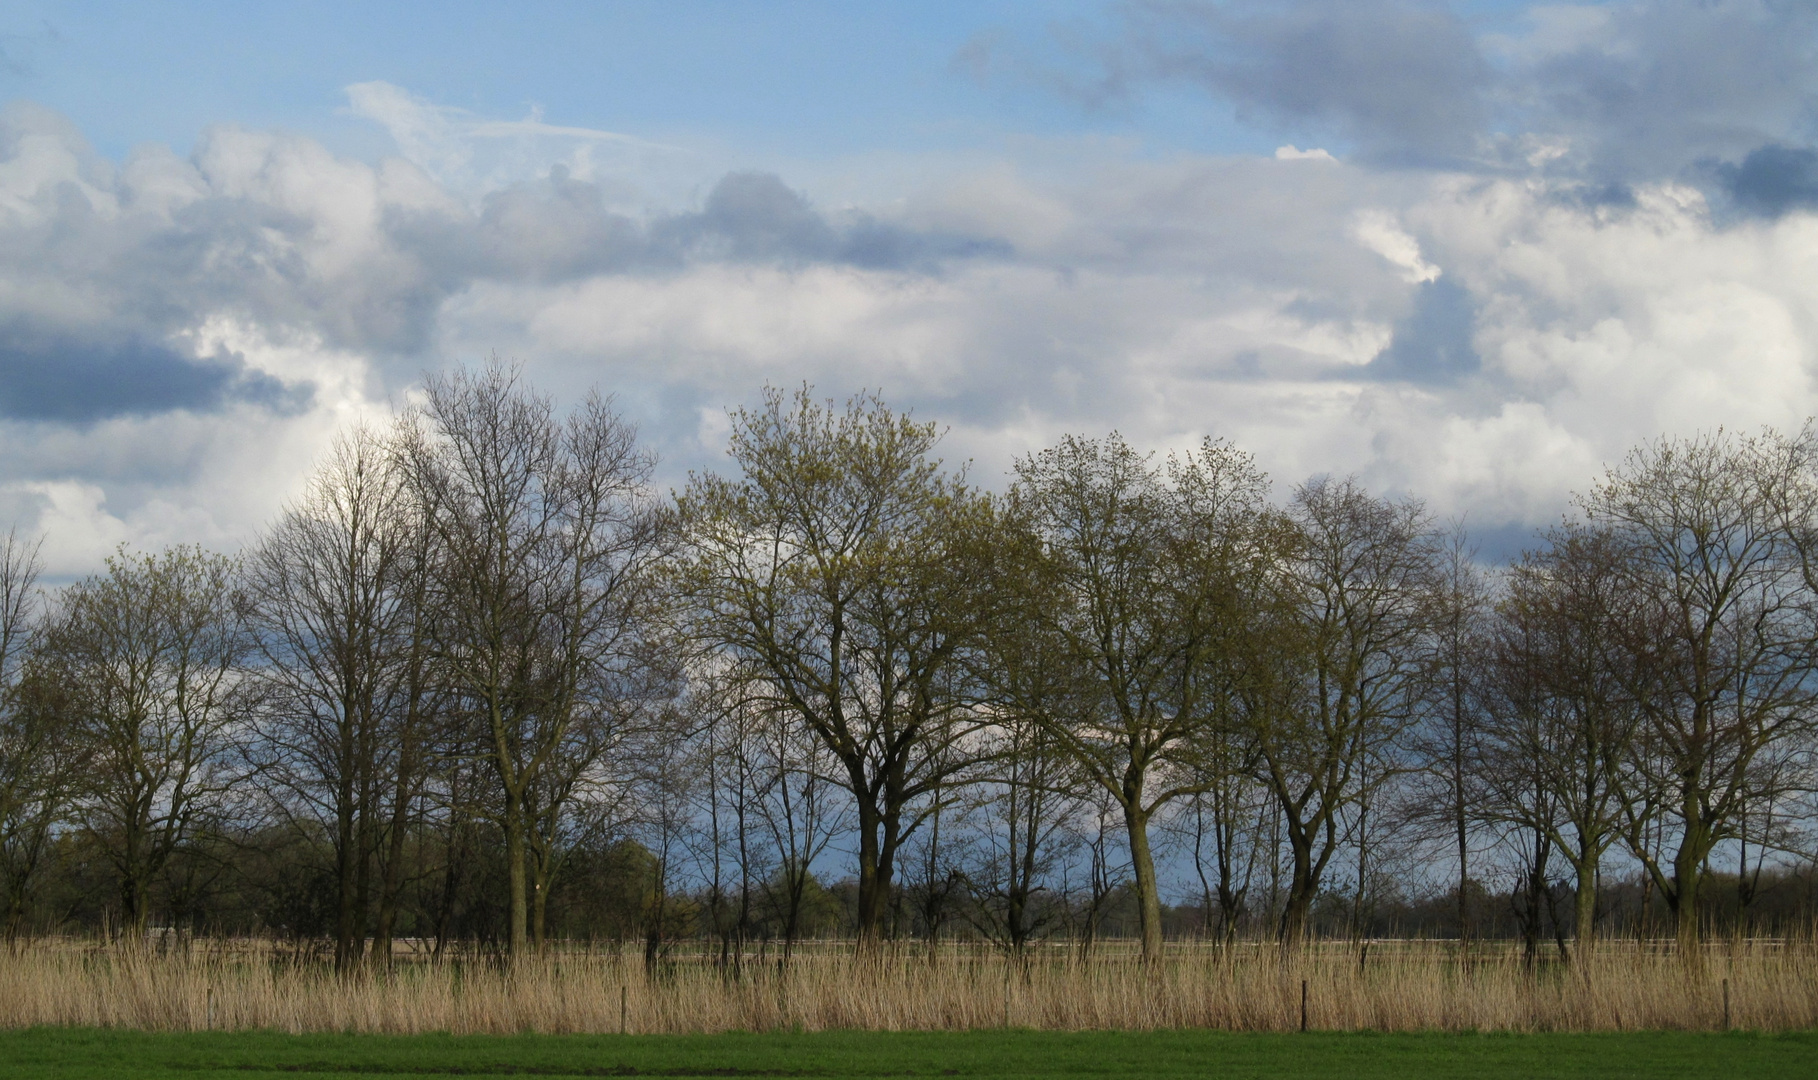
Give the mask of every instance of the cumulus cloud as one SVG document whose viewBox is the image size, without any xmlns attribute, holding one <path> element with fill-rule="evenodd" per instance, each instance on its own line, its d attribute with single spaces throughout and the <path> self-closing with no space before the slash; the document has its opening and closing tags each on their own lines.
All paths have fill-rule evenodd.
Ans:
<svg viewBox="0 0 1818 1080">
<path fill-rule="evenodd" d="M 58 572 L 77 572 L 121 540 L 238 545 L 257 532 L 338 428 L 385 414 L 423 369 L 500 353 L 529 360 L 531 379 L 567 397 L 594 385 L 615 393 L 665 458 L 667 480 L 719 459 L 726 408 L 751 399 L 761 384 L 809 381 L 831 397 L 866 388 L 951 427 L 945 452 L 993 484 L 1013 459 L 1068 432 L 1117 430 L 1160 449 L 1219 434 L 1252 449 L 1284 485 L 1318 473 L 1356 473 L 1379 490 L 1417 494 L 1508 543 L 1555 516 L 1604 463 L 1657 432 L 1796 423 L 1818 409 L 1818 163 L 1795 102 L 1804 93 L 1799 13 L 1741 1 L 1534 10 L 1512 34 L 1492 38 L 1439 6 L 1408 1 L 1364 9 L 1326 4 L 1142 6 L 1146 34 L 1172 20 L 1192 31 L 1120 44 L 1131 78 L 1190 78 L 1297 140 L 1268 156 L 1127 155 L 1102 143 L 1068 146 L 1071 171 L 1020 168 L 1015 157 L 923 173 L 888 199 L 838 206 L 774 171 L 731 170 L 673 185 L 682 152 L 532 117 L 501 122 L 433 105 L 385 83 L 351 88 L 352 109 L 390 131 L 399 153 L 374 162 L 342 158 L 307 138 L 225 126 L 206 132 L 187 159 L 155 146 L 110 163 L 56 114 L 21 104 L 0 113 L 0 515 L 52 534 Z M 1653 85 L 1734 70 L 1754 52 L 1769 73 L 1677 109 L 1647 100 Z"/>
<path fill-rule="evenodd" d="M 614 208 L 625 187 L 610 176 L 588 177 L 567 158 L 474 193 L 401 156 L 368 163 L 335 156 L 310 139 L 225 126 L 205 132 L 188 159 L 148 146 L 118 164 L 98 157 L 63 117 L 24 102 L 0 111 L 0 441 L 18 445 L 0 471 L 21 520 L 117 538 L 112 522 L 128 522 L 143 538 L 190 536 L 216 542 L 240 536 L 307 465 L 324 433 L 395 398 L 422 369 L 446 363 L 446 311 L 465 295 L 494 286 L 535 288 L 602 279 L 666 280 L 729 264 L 802 270 L 824 265 L 936 278 L 953 262 L 1010 256 L 1002 238 L 898 221 L 860 209 L 824 212 L 772 174 L 735 172 L 714 184 L 698 207 Z M 365 110 L 386 116 L 402 148 L 437 167 L 435 146 L 498 139 L 604 139 L 533 120 L 500 124 L 437 113 L 406 123 L 419 103 L 368 85 L 353 95 Z M 100 493 L 92 514 L 72 512 L 69 492 Z M 259 494 L 230 491 L 227 475 L 256 478 Z M 249 455 L 265 463 L 249 473 L 223 469 Z M 277 446 L 303 448 L 287 460 L 271 460 Z M 93 554 L 95 544 L 71 540 L 69 550 Z M 467 159 L 449 148 L 439 167 Z"/>
<path fill-rule="evenodd" d="M 1211 433 L 1249 445 L 1284 482 L 1319 472 L 1357 472 L 1379 489 L 1426 495 L 1436 508 L 1517 537 L 1563 510 L 1566 496 L 1632 445 L 1663 431 L 1796 424 L 1818 405 L 1814 384 L 1818 289 L 1810 267 L 1818 220 L 1798 214 L 1747 228 L 1722 227 L 1697 189 L 1666 181 L 1636 186 L 1625 203 L 1567 198 L 1553 183 L 1446 176 L 1390 184 L 1347 164 L 1333 190 L 1293 187 L 1289 161 L 1129 167 L 1092 185 L 1030 194 L 1051 201 L 1042 239 L 1026 236 L 1013 260 L 977 261 L 932 277 L 821 263 L 809 268 L 713 263 L 665 276 L 603 275 L 558 286 L 496 285 L 470 290 L 444 313 L 452 353 L 502 341 L 556 370 L 657 391 L 671 418 L 670 453 L 709 460 L 716 447 L 715 405 L 744 399 L 761 379 L 810 379 L 832 394 L 868 385 L 953 426 L 949 451 L 979 460 L 981 477 L 1067 431 L 1118 429 L 1153 446 L 1182 446 Z M 1354 224 L 1397 204 L 1390 259 Z M 1272 240 L 1278 262 L 1251 253 Z M 1221 204 L 1257 212 L 1208 215 Z M 1278 215 L 1267 214 L 1270 190 L 1282 199 Z"/>
<path fill-rule="evenodd" d="M 1403 279 L 1413 284 L 1429 283 L 1440 277 L 1440 269 L 1423 258 L 1418 241 L 1403 230 L 1389 214 L 1380 210 L 1371 210 L 1359 214 L 1354 229 L 1354 234 L 1361 243 L 1401 270 Z"/>
<path fill-rule="evenodd" d="M 1322 148 L 1311 148 L 1302 150 L 1292 145 L 1284 145 L 1275 150 L 1274 157 L 1279 160 L 1309 160 L 1330 161 L 1335 160 L 1329 152 Z"/>
</svg>

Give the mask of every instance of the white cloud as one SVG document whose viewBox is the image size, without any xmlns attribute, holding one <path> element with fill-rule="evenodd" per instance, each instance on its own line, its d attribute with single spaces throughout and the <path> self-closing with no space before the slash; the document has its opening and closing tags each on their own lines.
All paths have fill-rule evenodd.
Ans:
<svg viewBox="0 0 1818 1080">
<path fill-rule="evenodd" d="M 0 514 L 53 536 L 58 573 L 79 573 L 123 540 L 149 546 L 188 539 L 230 548 L 257 534 L 341 426 L 385 415 L 419 370 L 498 352 L 527 359 L 533 380 L 569 398 L 593 383 L 617 394 L 667 460 L 665 478 L 717 461 L 725 407 L 752 400 L 760 384 L 811 381 L 831 397 L 866 388 L 951 427 L 947 456 L 976 459 L 978 480 L 995 484 L 1012 459 L 1069 432 L 1119 431 L 1159 450 L 1222 434 L 1252 449 L 1284 485 L 1320 472 L 1357 473 L 1378 489 L 1418 494 L 1483 526 L 1547 523 L 1606 461 L 1659 432 L 1796 423 L 1818 406 L 1818 217 L 1720 224 L 1696 189 L 1669 180 L 1631 185 L 1626 201 L 1588 202 L 1561 180 L 1377 171 L 1308 156 L 1139 160 L 1098 155 L 1076 174 L 1040 174 L 1008 160 L 933 175 L 886 201 L 825 213 L 767 181 L 724 222 L 679 203 L 641 216 L 613 216 L 611 178 L 548 177 L 549 158 L 474 196 L 434 172 L 459 166 L 481 122 L 370 86 L 364 109 L 387 117 L 417 163 L 340 159 L 309 139 L 226 127 L 207 134 L 191 161 L 151 147 L 116 167 L 98 159 L 54 115 L 14 111 L 0 154 L 0 326 L 41 327 L 66 349 L 149 348 L 173 367 L 214 357 L 247 386 L 309 388 L 291 407 L 236 390 L 66 418 L 52 412 L 0 421 Z M 1442 288 L 1472 362 L 1430 372 L 1376 363 L 1396 340 L 1420 333 Z M 860 234 L 934 253 L 896 259 L 844 253 Z M 0 355 L 0 378 L 32 380 L 42 373 Z M 581 139 L 533 119 L 529 136 Z"/>
<path fill-rule="evenodd" d="M 1403 271 L 1403 279 L 1412 284 L 1436 280 L 1441 272 L 1439 268 L 1422 258 L 1419 242 L 1400 227 L 1390 213 L 1375 208 L 1358 213 L 1352 233 L 1360 243 Z"/>
<path fill-rule="evenodd" d="M 462 137 L 462 127 L 472 127 L 472 122 L 463 123 L 464 113 L 419 99 L 401 88 L 382 80 L 352 84 L 345 88 L 352 114 L 375 122 L 386 130 L 404 157 L 433 176 L 446 180 L 463 175 L 471 164 L 472 148 L 469 139 Z"/>
<path fill-rule="evenodd" d="M 139 540 L 129 524 L 105 510 L 106 492 L 100 485 L 75 481 L 37 481 L 0 485 L 0 507 L 5 507 L 14 525 L 43 538 L 40 554 L 44 572 L 51 578 L 67 578 L 91 572 L 120 545 Z"/>
<path fill-rule="evenodd" d="M 372 81 L 347 85 L 348 113 L 383 126 L 404 157 L 449 190 L 471 199 L 557 163 L 582 180 L 616 178 L 625 185 L 624 197 L 639 209 L 649 199 L 699 186 L 709 166 L 700 152 L 607 130 L 545 123 L 539 109 L 520 120 L 489 119 L 461 109 L 430 102 L 386 81 Z"/>
</svg>

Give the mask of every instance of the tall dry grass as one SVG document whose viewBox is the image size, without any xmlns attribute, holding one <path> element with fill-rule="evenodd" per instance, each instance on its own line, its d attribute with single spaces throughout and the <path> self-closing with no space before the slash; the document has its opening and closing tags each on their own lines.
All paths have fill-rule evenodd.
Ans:
<svg viewBox="0 0 1818 1080">
<path fill-rule="evenodd" d="M 638 955 L 565 950 L 506 971 L 488 962 L 400 962 L 390 977 L 338 977 L 321 965 L 254 943 L 214 943 L 165 953 L 67 941 L 37 941 L 0 954 L 0 1023 L 11 1026 L 74 1025 L 179 1031 L 209 1028 L 376 1032 L 592 1032 L 673 1033 L 786 1029 L 951 1030 L 1010 1027 L 1054 1030 L 1204 1028 L 1275 1032 L 1299 1028 L 1304 980 L 1309 1026 L 1316 1029 L 1574 1031 L 1641 1029 L 1715 1030 L 1724 1024 L 1724 984 L 1728 983 L 1729 1023 L 1738 1028 L 1785 1030 L 1818 1027 L 1818 953 L 1810 942 L 1743 942 L 1712 946 L 1700 972 L 1691 973 L 1671 951 L 1630 942 L 1607 944 L 1579 969 L 1553 964 L 1530 971 L 1513 950 L 1485 946 L 1465 964 L 1447 943 L 1377 942 L 1362 959 L 1356 944 L 1320 944 L 1286 957 L 1270 947 L 1239 947 L 1228 954 L 1202 946 L 1179 945 L 1154 969 L 1111 950 L 1084 961 L 1071 949 L 1042 950 L 1021 963 L 984 950 L 946 946 L 933 958 L 906 948 L 861 961 L 845 946 L 799 950 L 786 973 L 754 961 L 736 978 L 701 957 L 682 957 L 648 975 Z"/>
</svg>

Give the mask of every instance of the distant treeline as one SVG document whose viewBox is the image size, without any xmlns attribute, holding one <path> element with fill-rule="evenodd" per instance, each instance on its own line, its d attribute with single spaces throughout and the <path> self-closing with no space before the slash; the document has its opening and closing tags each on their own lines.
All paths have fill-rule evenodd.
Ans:
<svg viewBox="0 0 1818 1080">
<path fill-rule="evenodd" d="M 235 558 L 187 547 L 115 554 L 103 572 L 56 591 L 39 588 L 38 548 L 14 536 L 0 550 L 0 915 L 7 933 L 261 933 L 322 944 L 342 969 L 392 955 L 394 939 L 520 954 L 555 938 L 638 940 L 653 963 L 674 941 L 707 939 L 726 951 L 811 937 L 964 936 L 1018 951 L 1045 939 L 1135 938 L 1153 959 L 1167 937 L 1445 936 L 1514 938 L 1573 957 L 1601 934 L 1665 934 L 1689 950 L 1704 933 L 1805 931 L 1818 908 L 1810 850 L 1818 724 L 1818 431 L 1664 438 L 1631 452 L 1508 566 L 1486 571 L 1461 526 L 1438 526 L 1417 499 L 1376 496 L 1353 478 L 1314 478 L 1277 498 L 1249 455 L 1217 439 L 1161 460 L 1119 439 L 1072 437 L 1018 461 L 1002 493 L 988 493 L 934 456 L 940 433 L 865 395 L 841 405 L 777 391 L 732 416 L 727 471 L 694 475 L 673 499 L 652 489 L 653 458 L 604 397 L 563 413 L 506 365 L 428 379 L 421 404 L 382 429 L 350 429 L 266 535 Z"/>
</svg>

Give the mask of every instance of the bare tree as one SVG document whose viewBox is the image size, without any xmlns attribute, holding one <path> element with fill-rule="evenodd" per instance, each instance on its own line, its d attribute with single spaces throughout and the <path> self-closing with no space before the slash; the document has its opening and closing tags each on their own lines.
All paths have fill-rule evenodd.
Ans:
<svg viewBox="0 0 1818 1080">
<path fill-rule="evenodd" d="M 1291 863 L 1279 932 L 1284 943 L 1299 943 L 1328 865 L 1341 846 L 1343 815 L 1398 775 L 1400 745 L 1414 719 L 1430 673 L 1428 641 L 1439 556 L 1421 504 L 1375 499 L 1353 481 L 1317 480 L 1298 489 L 1288 512 L 1279 571 L 1254 608 L 1258 619 L 1240 688 L 1245 722 L 1255 743 L 1257 776 L 1276 798 Z"/>
<path fill-rule="evenodd" d="M 635 431 L 602 397 L 590 397 L 563 421 L 549 400 L 521 386 L 518 369 L 494 365 L 427 380 L 425 411 L 409 429 L 403 455 L 431 537 L 429 629 L 436 659 L 484 740 L 485 757 L 497 783 L 509 885 L 508 949 L 521 956 L 530 943 L 531 847 L 550 841 L 530 834 L 574 788 L 546 776 L 581 744 L 602 748 L 610 743 L 573 739 L 577 724 L 609 715 L 621 687 L 642 682 L 631 674 L 648 657 L 641 647 L 655 601 L 648 569 L 660 550 L 660 533 L 647 482 L 654 462 L 636 443 Z"/>
<path fill-rule="evenodd" d="M 697 814 L 700 819 L 696 862 L 704 868 L 709 920 L 719 939 L 718 965 L 732 978 L 742 976 L 746 943 L 753 930 L 754 900 L 775 864 L 762 827 L 760 800 L 775 780 L 763 742 L 767 730 L 761 711 L 743 691 L 743 682 L 736 670 L 715 668 L 709 655 L 691 678 L 687 704 L 697 716 L 697 767 L 702 775 Z"/>
<path fill-rule="evenodd" d="M 1251 889 L 1262 853 L 1264 828 L 1272 812 L 1269 789 L 1255 780 L 1258 748 L 1242 720 L 1244 697 L 1234 688 L 1248 677 L 1233 670 L 1210 702 L 1209 723 L 1192 737 L 1189 763 L 1197 785 L 1186 808 L 1171 821 L 1171 829 L 1184 838 L 1200 888 L 1204 932 L 1224 949 L 1235 941 L 1240 923 L 1248 911 Z M 1228 652 L 1223 662 L 1234 667 L 1243 664 L 1242 647 Z"/>
<path fill-rule="evenodd" d="M 246 574 L 254 634 L 264 661 L 257 671 L 266 691 L 254 756 L 262 763 L 268 789 L 283 794 L 278 807 L 325 829 L 335 857 L 335 963 L 343 972 L 360 963 L 375 891 L 384 907 L 395 911 L 398 874 L 374 874 L 390 838 L 397 843 L 422 780 L 428 691 L 423 640 L 421 525 L 390 447 L 370 429 L 358 428 L 338 442 L 299 502 L 287 509 L 248 558 Z M 399 863 L 398 852 L 390 852 L 389 868 Z"/>
<path fill-rule="evenodd" d="M 695 803 L 694 791 L 704 778 L 685 733 L 677 731 L 675 737 L 650 739 L 637 755 L 639 805 L 634 822 L 651 857 L 650 878 L 641 915 L 645 942 L 644 960 L 647 976 L 655 976 L 672 940 L 689 932 L 692 912 L 687 904 L 678 902 L 674 882 L 685 868 L 683 864 L 690 832 L 690 816 Z"/>
<path fill-rule="evenodd" d="M 1080 832 L 1086 859 L 1083 902 L 1076 898 L 1079 893 L 1070 880 L 1075 867 L 1063 862 L 1061 894 L 1067 905 L 1066 914 L 1081 960 L 1089 957 L 1112 899 L 1130 880 L 1130 864 L 1119 859 L 1116 840 L 1125 825 L 1115 799 L 1102 785 L 1092 785 L 1083 815 L 1086 819 Z"/>
<path fill-rule="evenodd" d="M 1622 794 L 1631 850 L 1674 913 L 1679 946 L 1690 963 L 1699 961 L 1699 899 L 1708 858 L 1717 844 L 1738 834 L 1744 808 L 1771 787 L 1777 757 L 1793 750 L 1796 738 L 1812 731 L 1818 659 L 1818 609 L 1807 579 L 1800 535 L 1788 523 L 1814 521 L 1807 479 L 1808 454 L 1801 442 L 1771 433 L 1738 438 L 1721 432 L 1687 439 L 1663 439 L 1638 449 L 1579 500 L 1586 518 L 1621 548 L 1616 585 L 1639 609 L 1636 617 L 1619 624 L 1628 631 L 1630 693 L 1640 710 L 1638 745 L 1622 775 Z M 1663 861 L 1646 835 L 1657 814 L 1672 819 L 1671 863 Z"/>
<path fill-rule="evenodd" d="M 657 779 L 626 768 L 619 759 L 640 757 L 630 738 L 654 719 L 614 707 L 633 703 L 589 702 L 579 707 L 562 741 L 525 790 L 523 797 L 531 897 L 529 939 L 541 951 L 548 941 L 548 901 L 557 875 L 572 853 L 589 846 L 603 847 L 605 838 L 628 830 L 632 820 L 631 803 Z"/>
<path fill-rule="evenodd" d="M 41 875 L 55 828 L 66 819 L 79 777 L 80 759 L 56 697 L 56 685 L 34 670 L 33 653 L 40 599 L 36 583 L 39 574 L 38 547 L 9 532 L 0 543 L 0 921 L 8 941 L 21 932 L 35 884 Z"/>
<path fill-rule="evenodd" d="M 764 878 L 761 887 L 770 908 L 782 916 L 783 956 L 779 959 L 786 968 L 800 933 L 806 899 L 813 880 L 812 866 L 850 823 L 831 777 L 840 765 L 837 758 L 818 735 L 793 723 L 791 715 L 761 702 L 757 743 L 750 750 L 757 782 L 755 806 L 775 861 L 774 873 Z"/>
<path fill-rule="evenodd" d="M 741 476 L 694 475 L 679 505 L 689 539 L 678 582 L 694 602 L 697 637 L 751 673 L 768 698 L 765 711 L 792 717 L 816 736 L 839 762 L 839 782 L 851 797 L 858 831 L 858 932 L 862 948 L 878 940 L 901 846 L 923 820 L 917 807 L 963 759 L 953 752 L 973 724 L 959 656 L 976 638 L 978 618 L 966 581 L 985 507 L 960 477 L 947 475 L 933 457 L 936 429 L 894 414 L 873 397 L 857 397 L 842 410 L 816 401 L 806 387 L 790 400 L 770 389 L 760 410 L 734 413 L 730 454 Z"/>
<path fill-rule="evenodd" d="M 1030 718 L 1013 715 L 1002 718 L 990 734 L 973 817 L 979 823 L 964 878 L 972 902 L 966 913 L 974 928 L 1014 956 L 1021 957 L 1033 941 L 1050 931 L 1062 912 L 1059 902 L 1042 903 L 1042 894 L 1051 891 L 1056 860 L 1069 846 L 1088 795 L 1076 764 L 1048 727 Z"/>
<path fill-rule="evenodd" d="M 1443 537 L 1438 558 L 1438 578 L 1432 614 L 1432 668 L 1425 705 L 1426 721 L 1417 733 L 1418 753 L 1426 763 L 1425 775 L 1416 777 L 1409 823 L 1440 828 L 1449 833 L 1457 864 L 1455 903 L 1460 949 L 1468 952 L 1472 929 L 1470 858 L 1473 820 L 1471 785 L 1475 746 L 1480 726 L 1481 666 L 1485 650 L 1485 620 L 1490 604 L 1489 587 L 1476 566 L 1476 551 L 1461 523 L 1454 521 Z"/>
<path fill-rule="evenodd" d="M 1160 900 L 1149 826 L 1158 811 L 1199 787 L 1191 762 L 1194 738 L 1206 728 L 1233 668 L 1225 660 L 1242 578 L 1254 571 L 1262 549 L 1255 529 L 1267 485 L 1250 458 L 1224 443 L 1207 441 L 1198 451 L 1159 470 L 1115 435 L 1103 441 L 1068 438 L 1059 446 L 1018 462 L 1011 506 L 1030 539 L 1022 546 L 1033 554 L 1023 576 L 1035 591 L 1012 604 L 1039 632 L 1029 639 L 1081 673 L 1074 689 L 1044 700 L 1025 693 L 1015 707 L 1045 726 L 1090 780 L 1116 801 L 1124 820 L 1141 920 L 1143 957 L 1154 962 L 1162 953 Z"/>
<path fill-rule="evenodd" d="M 1575 890 L 1574 936 L 1580 957 L 1590 950 L 1595 936 L 1597 882 L 1604 855 L 1623 837 L 1623 804 L 1618 779 L 1633 750 L 1638 718 L 1622 625 L 1633 616 L 1618 563 L 1624 554 L 1607 532 L 1563 527 L 1550 534 L 1550 546 L 1527 554 L 1510 569 L 1493 630 L 1483 645 L 1482 697 L 1486 706 L 1476 720 L 1470 775 L 1475 816 L 1496 826 L 1525 829 L 1531 853 L 1554 849 L 1572 870 Z"/>
<path fill-rule="evenodd" d="M 1264 848 L 1263 838 L 1272 807 L 1266 793 L 1244 770 L 1227 768 L 1230 758 L 1215 759 L 1205 774 L 1202 789 L 1194 794 L 1186 811 L 1176 820 L 1175 827 L 1186 834 L 1194 869 L 1200 885 L 1204 934 L 1225 949 L 1235 943 L 1242 922 L 1251 909 L 1251 892 Z"/>
<path fill-rule="evenodd" d="M 108 560 L 106 572 L 80 581 L 64 593 L 61 609 L 48 627 L 41 655 L 74 738 L 80 740 L 90 783 L 80 809 L 83 824 L 114 867 L 119 880 L 122 930 L 130 938 L 142 937 L 148 917 L 151 885 L 172 858 L 221 805 L 232 777 L 229 762 L 234 727 L 246 717 L 242 663 L 249 649 L 233 561 L 192 548 L 174 548 L 157 555 L 116 554 Z"/>
<path fill-rule="evenodd" d="M 942 768 L 943 779 L 929 791 L 914 813 L 924 824 L 907 840 L 899 864 L 905 868 L 901 875 L 902 887 L 897 890 L 899 928 L 912 920 L 902 915 L 901 907 L 909 908 L 927 944 L 929 961 L 936 961 L 942 930 L 953 915 L 954 903 L 966 893 L 963 866 L 967 853 L 967 834 L 963 831 L 973 779 L 958 767 Z M 975 757 L 977 746 L 949 745 L 950 754 Z"/>
</svg>

